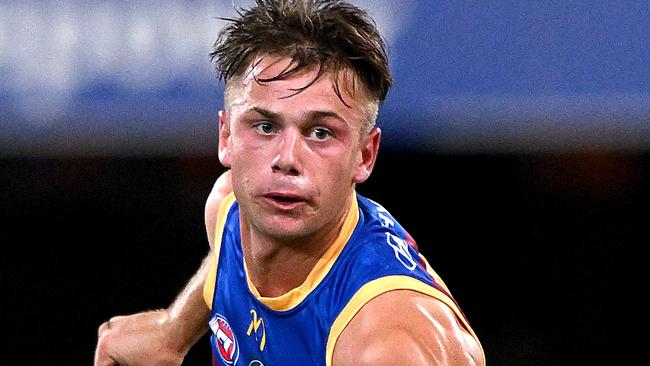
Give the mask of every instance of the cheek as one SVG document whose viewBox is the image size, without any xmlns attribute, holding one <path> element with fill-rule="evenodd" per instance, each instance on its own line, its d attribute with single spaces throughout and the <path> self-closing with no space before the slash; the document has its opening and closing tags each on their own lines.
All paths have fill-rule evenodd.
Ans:
<svg viewBox="0 0 650 366">
<path fill-rule="evenodd" d="M 233 139 L 231 158 L 233 162 L 237 162 L 234 165 L 244 170 L 252 169 L 254 166 L 262 163 L 263 155 L 261 146 L 253 144 L 245 138 Z"/>
<path fill-rule="evenodd" d="M 347 188 L 351 184 L 354 165 L 349 154 L 344 156 L 340 156 L 336 159 L 334 159 L 325 164 L 326 165 L 322 170 L 324 173 L 323 178 L 334 191 L 340 191 L 344 194 L 344 188 Z"/>
<path fill-rule="evenodd" d="M 258 164 L 260 159 L 258 155 L 247 147 L 240 143 L 233 143 L 231 153 L 233 186 L 234 185 L 238 186 L 240 192 L 245 191 L 250 184 L 251 179 L 255 178 L 256 174 L 259 170 Z"/>
</svg>

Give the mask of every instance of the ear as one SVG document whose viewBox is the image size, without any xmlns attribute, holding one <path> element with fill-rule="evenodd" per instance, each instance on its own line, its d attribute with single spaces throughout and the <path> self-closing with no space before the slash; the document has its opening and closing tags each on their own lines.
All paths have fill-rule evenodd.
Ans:
<svg viewBox="0 0 650 366">
<path fill-rule="evenodd" d="M 229 168 L 231 167 L 231 136 L 229 116 L 227 112 L 223 111 L 219 111 L 219 145 L 218 156 L 221 163 L 224 167 Z"/>
<path fill-rule="evenodd" d="M 375 126 L 361 142 L 359 154 L 355 173 L 353 177 L 353 182 L 358 184 L 366 181 L 372 172 L 378 153 L 381 137 L 381 130 Z"/>
</svg>

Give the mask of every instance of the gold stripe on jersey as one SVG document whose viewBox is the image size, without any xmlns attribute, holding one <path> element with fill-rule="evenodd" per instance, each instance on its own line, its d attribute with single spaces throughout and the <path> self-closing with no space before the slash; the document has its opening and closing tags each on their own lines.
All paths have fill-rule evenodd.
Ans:
<svg viewBox="0 0 650 366">
<path fill-rule="evenodd" d="M 433 277 L 435 281 L 439 284 L 449 293 L 450 292 L 440 276 L 435 272 L 426 259 L 422 254 L 419 254 L 421 260 L 425 263 L 426 267 L 426 271 Z M 456 310 L 455 311 L 458 317 L 461 321 L 466 330 L 470 333 L 477 342 L 478 343 L 484 358 L 485 359 L 484 351 L 478 337 L 473 330 L 469 324 L 467 319 L 462 312 L 459 316 Z"/>
<path fill-rule="evenodd" d="M 376 297 L 387 292 L 395 290 L 412 290 L 435 298 L 441 301 L 447 305 L 471 332 L 472 335 L 480 345 L 478 339 L 467 323 L 462 313 L 453 300 L 450 299 L 446 294 L 432 286 L 412 277 L 400 275 L 384 277 L 368 282 L 358 290 L 338 316 L 332 326 L 328 337 L 326 349 L 326 366 L 332 366 L 333 351 L 337 341 L 341 334 L 356 314 L 360 311 L 363 306 Z"/>
<path fill-rule="evenodd" d="M 216 225 L 213 254 L 208 275 L 203 288 L 203 294 L 204 300 L 208 307 L 212 310 L 212 303 L 214 295 L 217 269 L 223 233 L 228 213 L 235 200 L 234 193 L 230 193 L 224 198 L 219 207 L 217 215 Z"/>
</svg>

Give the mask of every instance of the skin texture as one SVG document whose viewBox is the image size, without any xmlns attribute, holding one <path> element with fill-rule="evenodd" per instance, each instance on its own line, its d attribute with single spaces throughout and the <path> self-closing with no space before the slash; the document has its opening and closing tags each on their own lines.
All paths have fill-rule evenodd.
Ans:
<svg viewBox="0 0 650 366">
<path fill-rule="evenodd" d="M 390 365 L 484 365 L 482 352 L 478 344 L 459 322 L 451 309 L 439 300 L 410 290 L 397 290 L 383 294 L 368 302 L 352 320 L 341 334 L 334 349 L 333 365 L 339 366 Z"/>
<path fill-rule="evenodd" d="M 349 71 L 341 90 L 347 106 L 341 101 L 332 88 L 331 75 L 325 74 L 303 92 L 295 94 L 294 90 L 311 82 L 315 76 L 316 68 L 306 69 L 283 80 L 260 84 L 254 80 L 277 75 L 289 65 L 290 59 L 269 57 L 264 58 L 230 90 L 228 109 L 219 117 L 219 159 L 230 171 L 218 180 L 206 204 L 206 230 L 211 241 L 219 204 L 231 187 L 239 203 L 244 260 L 251 280 L 262 296 L 272 297 L 281 295 L 302 284 L 311 269 L 336 236 L 351 205 L 355 185 L 368 179 L 376 160 L 381 134 L 377 127 L 368 132 L 362 128 L 370 101 L 364 89 L 353 89 L 363 84 L 350 82 L 354 76 Z M 380 295 L 366 304 L 342 332 L 334 348 L 333 361 L 334 366 L 355 365 L 484 365 L 481 347 L 462 326 L 452 311 L 439 300 L 412 291 L 398 290 Z M 203 301 L 201 288 L 207 275 L 207 260 L 169 309 L 113 318 L 110 327 L 105 323 L 100 329 L 95 365 L 179 365 L 187 351 L 206 330 L 209 312 Z"/>
</svg>

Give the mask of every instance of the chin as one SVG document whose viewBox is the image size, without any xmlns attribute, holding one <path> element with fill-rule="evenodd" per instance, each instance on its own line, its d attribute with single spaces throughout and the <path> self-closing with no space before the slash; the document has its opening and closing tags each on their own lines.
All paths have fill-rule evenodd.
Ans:
<svg viewBox="0 0 650 366">
<path fill-rule="evenodd" d="M 306 235 L 308 231 L 305 226 L 303 220 L 287 219 L 281 220 L 271 220 L 266 222 L 263 226 L 263 231 L 271 237 L 281 240 L 290 240 L 302 237 Z"/>
</svg>

